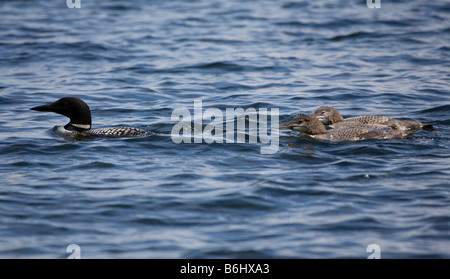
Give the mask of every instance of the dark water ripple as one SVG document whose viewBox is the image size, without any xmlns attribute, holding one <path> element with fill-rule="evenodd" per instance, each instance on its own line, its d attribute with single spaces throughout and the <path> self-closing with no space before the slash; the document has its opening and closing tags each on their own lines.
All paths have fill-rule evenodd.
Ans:
<svg viewBox="0 0 450 279">
<path fill-rule="evenodd" d="M 80 245 L 83 258 L 367 258 L 366 246 L 373 243 L 381 246 L 381 258 L 449 258 L 450 244 L 449 192 L 450 162 L 449 21 L 449 1 L 383 1 L 381 9 L 368 9 L 363 1 L 112 1 L 82 1 L 82 9 L 68 9 L 64 1 L 2 1 L 0 23 L 0 258 L 67 258 L 66 246 L 73 243 Z M 176 121 L 171 120 L 172 110 L 185 107 L 193 111 L 194 99 L 202 98 L 203 108 L 279 108 L 281 124 L 299 113 L 310 113 L 321 104 L 335 106 L 346 117 L 367 114 L 380 114 L 405 119 L 415 119 L 435 125 L 435 132 L 422 131 L 402 140 L 373 140 L 351 143 L 322 142 L 298 136 L 290 132 L 281 132 L 279 151 L 271 155 L 260 154 L 261 143 L 174 144 L 169 135 Z M 52 129 L 67 122 L 62 116 L 30 111 L 30 107 L 49 102 L 66 95 L 81 96 L 91 107 L 94 127 L 130 125 L 148 130 L 153 135 L 137 138 L 94 139 L 75 141 L 59 137 Z"/>
</svg>

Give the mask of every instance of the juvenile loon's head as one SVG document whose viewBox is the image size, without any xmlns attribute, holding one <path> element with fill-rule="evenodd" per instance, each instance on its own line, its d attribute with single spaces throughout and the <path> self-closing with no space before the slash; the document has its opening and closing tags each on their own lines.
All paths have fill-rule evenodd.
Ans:
<svg viewBox="0 0 450 279">
<path fill-rule="evenodd" d="M 335 108 L 326 106 L 322 106 L 315 110 L 313 114 L 315 116 L 325 125 L 329 125 L 334 124 L 340 122 L 344 120 L 343 118 Z"/>
<path fill-rule="evenodd" d="M 301 114 L 300 114 L 286 124 L 279 127 L 279 129 L 289 129 L 298 131 L 311 135 L 323 134 L 327 132 L 324 125 L 320 121 L 317 117 L 309 115 Z"/>
<path fill-rule="evenodd" d="M 64 127 L 67 128 L 71 128 L 77 131 L 83 131 L 90 130 L 91 126 L 91 114 L 90 110 L 88 106 L 85 102 L 78 98 L 74 97 L 64 97 L 50 104 L 44 105 L 39 106 L 31 108 L 31 110 L 41 111 L 45 111 L 54 112 L 66 116 L 70 118 L 70 122 Z"/>
</svg>

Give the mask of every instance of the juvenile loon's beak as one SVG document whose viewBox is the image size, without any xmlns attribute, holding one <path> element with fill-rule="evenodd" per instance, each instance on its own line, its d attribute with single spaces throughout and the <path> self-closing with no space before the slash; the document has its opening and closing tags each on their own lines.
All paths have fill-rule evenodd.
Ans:
<svg viewBox="0 0 450 279">
<path fill-rule="evenodd" d="M 325 125 L 331 124 L 330 123 L 330 122 L 327 118 L 326 116 L 325 116 L 320 115 L 316 116 L 319 120 L 321 122 Z"/>
<path fill-rule="evenodd" d="M 300 131 L 304 131 L 304 129 L 305 129 L 303 125 L 296 123 L 287 123 L 287 124 L 279 126 L 278 129 L 281 130 L 291 130 Z"/>
<path fill-rule="evenodd" d="M 292 124 L 291 126 L 288 122 L 288 124 L 287 124 L 282 125 L 278 127 L 276 128 L 280 130 L 284 130 L 291 129 L 292 128 Z"/>
<path fill-rule="evenodd" d="M 321 115 L 317 115 L 316 117 L 321 121 L 325 119 L 325 117 Z"/>
</svg>

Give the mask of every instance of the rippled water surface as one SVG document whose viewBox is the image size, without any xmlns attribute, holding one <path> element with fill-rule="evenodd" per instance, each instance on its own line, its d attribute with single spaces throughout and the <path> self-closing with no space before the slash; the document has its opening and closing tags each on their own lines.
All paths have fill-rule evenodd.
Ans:
<svg viewBox="0 0 450 279">
<path fill-rule="evenodd" d="M 381 1 L 381 9 L 369 9 L 364 1 L 83 1 L 80 9 L 68 9 L 65 0 L 37 1 L 1 1 L 0 7 L 0 258 L 66 258 L 68 244 L 79 244 L 82 258 L 368 258 L 368 244 L 379 244 L 382 258 L 450 258 L 450 253 L 450 76 L 450 5 L 448 1 Z M 202 100 L 203 110 L 214 108 L 224 112 L 227 108 L 278 109 L 281 125 L 300 112 L 309 114 L 322 105 L 336 106 L 345 117 L 376 114 L 433 123 L 435 132 L 421 131 L 405 139 L 332 143 L 307 139 L 290 132 L 280 133 L 278 152 L 271 154 L 260 154 L 264 143 L 174 143 L 170 134 L 176 122 L 171 117 L 173 110 L 186 108 L 193 113 L 195 100 Z M 31 107 L 55 101 L 64 96 L 79 96 L 91 106 L 94 128 L 127 125 L 151 131 L 151 136 L 131 138 L 99 138 L 87 140 L 69 140 L 55 134 L 51 128 L 68 123 L 66 117 L 51 113 L 31 111 Z"/>
</svg>

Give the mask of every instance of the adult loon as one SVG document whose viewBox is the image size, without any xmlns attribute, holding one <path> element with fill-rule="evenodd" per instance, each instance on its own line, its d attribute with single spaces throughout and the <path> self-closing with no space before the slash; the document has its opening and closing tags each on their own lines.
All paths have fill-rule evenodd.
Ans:
<svg viewBox="0 0 450 279">
<path fill-rule="evenodd" d="M 279 127 L 279 129 L 291 129 L 308 135 L 313 138 L 317 139 L 333 141 L 355 141 L 367 139 L 398 139 L 403 138 L 406 134 L 399 130 L 387 129 L 374 129 L 369 126 L 361 124 L 357 124 L 350 127 L 338 128 L 327 130 L 324 125 L 316 116 L 301 114 L 296 117 L 286 124 Z"/>
<path fill-rule="evenodd" d="M 68 136 L 112 136 L 124 137 L 131 136 L 142 136 L 150 134 L 146 131 L 138 128 L 131 127 L 103 128 L 91 130 L 91 114 L 89 106 L 81 99 L 74 97 L 64 97 L 52 103 L 31 108 L 31 110 L 53 112 L 69 117 L 71 121 L 63 127 L 58 127 L 58 129 L 63 135 Z"/>
<path fill-rule="evenodd" d="M 348 118 L 344 119 L 335 108 L 326 106 L 322 106 L 315 110 L 313 114 L 315 116 L 324 124 L 332 128 L 342 128 L 351 127 L 358 123 L 366 125 L 372 128 L 379 129 L 390 129 L 404 131 L 410 134 L 415 132 L 421 129 L 429 131 L 435 130 L 431 124 L 424 124 L 418 121 L 400 120 L 384 116 L 371 115 Z"/>
</svg>

